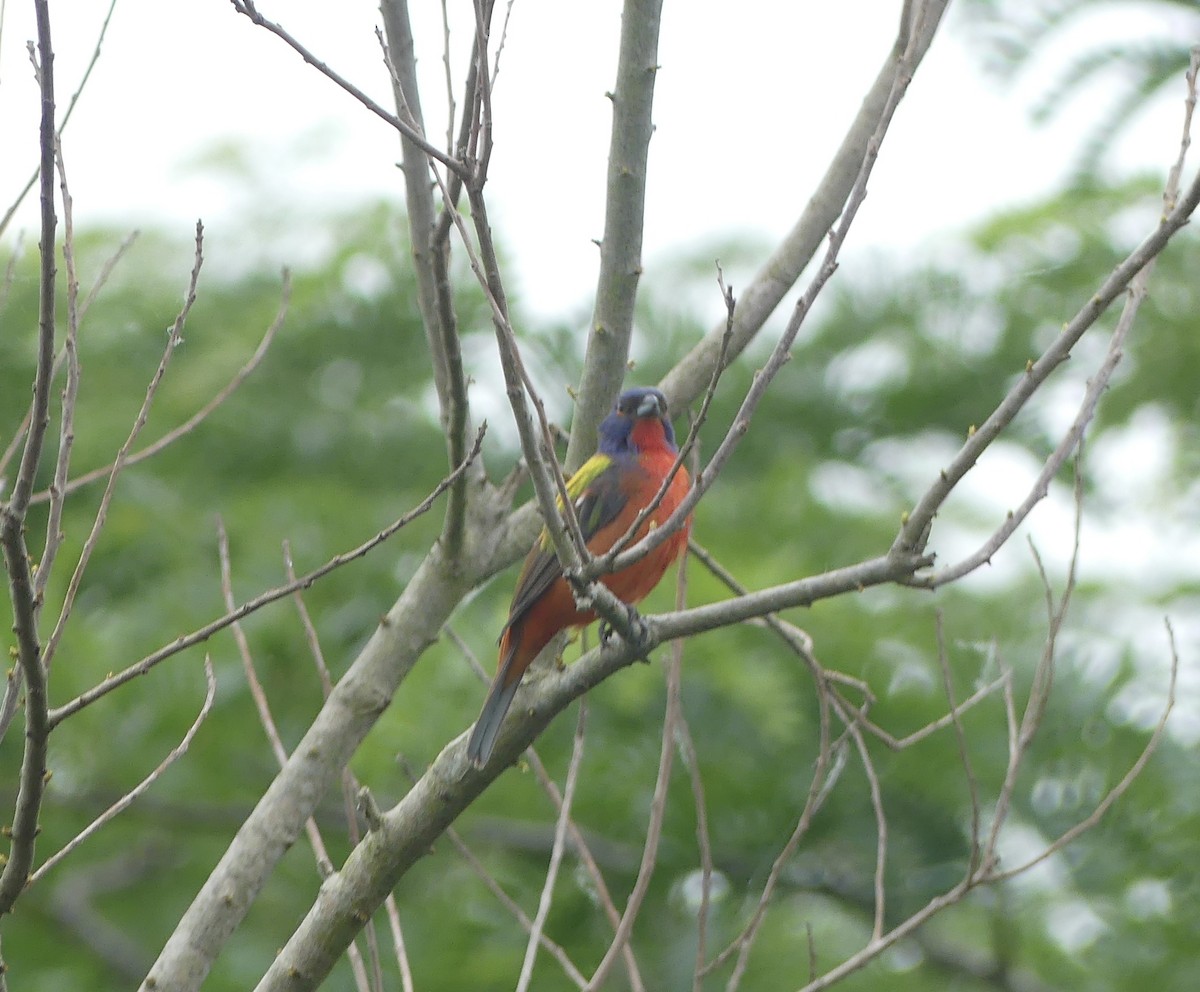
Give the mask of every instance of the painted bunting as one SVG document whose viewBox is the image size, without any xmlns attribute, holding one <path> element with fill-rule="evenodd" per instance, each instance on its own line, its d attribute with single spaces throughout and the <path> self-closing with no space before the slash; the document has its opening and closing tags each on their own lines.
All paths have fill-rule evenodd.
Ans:
<svg viewBox="0 0 1200 992">
<path fill-rule="evenodd" d="M 606 553 L 627 532 L 638 513 L 652 502 L 675 461 L 678 451 L 665 397 L 657 388 L 633 388 L 621 394 L 613 409 L 600 425 L 598 450 L 566 483 L 588 549 L 594 554 Z M 525 671 L 543 648 L 562 630 L 581 627 L 597 618 L 593 610 L 579 610 L 547 531 L 543 530 L 526 559 L 518 579 L 508 618 L 500 637 L 498 671 L 471 736 L 467 753 L 473 765 L 482 766 L 490 757 L 503 719 Z M 690 515 L 683 526 L 641 560 L 599 580 L 627 605 L 637 604 L 654 588 L 686 544 L 691 522 Z M 692 483 L 682 466 L 673 478 L 661 502 L 635 534 L 638 541 L 652 528 L 663 524 L 683 500 Z"/>
</svg>

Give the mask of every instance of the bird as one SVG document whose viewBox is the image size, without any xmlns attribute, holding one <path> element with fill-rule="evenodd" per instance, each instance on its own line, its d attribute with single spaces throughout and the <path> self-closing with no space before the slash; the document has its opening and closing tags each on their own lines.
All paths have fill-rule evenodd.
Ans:
<svg viewBox="0 0 1200 992">
<path fill-rule="evenodd" d="M 651 504 L 677 460 L 678 451 L 665 395 L 656 388 L 638 387 L 623 391 L 598 429 L 598 450 L 566 482 L 588 551 L 601 556 L 626 534 L 639 512 Z M 524 674 L 537 655 L 562 631 L 582 628 L 597 618 L 594 610 L 579 608 L 545 527 L 527 556 L 518 578 L 508 616 L 499 639 L 498 670 L 468 743 L 467 757 L 475 767 L 482 767 L 490 758 L 503 720 Z M 599 580 L 618 598 L 631 608 L 652 590 L 686 545 L 692 521 L 690 514 L 681 526 L 642 559 Z M 658 505 L 638 529 L 635 542 L 667 521 L 691 489 L 690 477 L 681 464 Z"/>
</svg>

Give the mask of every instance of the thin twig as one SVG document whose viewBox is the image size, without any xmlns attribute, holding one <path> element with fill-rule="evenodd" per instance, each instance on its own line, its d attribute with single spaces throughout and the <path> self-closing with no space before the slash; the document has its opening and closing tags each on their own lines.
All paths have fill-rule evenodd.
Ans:
<svg viewBox="0 0 1200 992">
<path fill-rule="evenodd" d="M 402 992 L 415 992 L 415 986 L 412 972 L 407 953 L 405 942 L 394 895 L 389 894 L 385 902 L 385 907 L 394 948 L 400 972 Z"/>
<path fill-rule="evenodd" d="M 492 66 L 491 87 L 494 91 L 500 68 L 500 60 L 508 35 L 508 29 L 515 0 L 507 0 L 504 18 L 499 41 L 496 48 Z"/>
<path fill-rule="evenodd" d="M 5 308 L 14 282 L 16 267 L 22 256 L 24 248 L 24 231 L 18 233 L 14 240 L 14 244 L 5 267 L 3 278 L 0 282 L 0 313 Z M 0 474 L 2 474 L 8 458 L 0 459 Z M 4 0 L 0 0 L 1 5 Z"/>
<path fill-rule="evenodd" d="M 240 623 L 234 622 L 232 629 L 257 715 L 273 755 L 281 769 L 288 761 L 288 751 L 283 743 L 255 665 L 248 641 Z M 236 603 L 232 582 L 232 571 L 228 535 L 222 518 L 218 514 L 216 522 L 222 597 L 227 609 L 233 611 Z M 304 827 L 313 852 L 319 877 L 325 880 L 335 869 L 315 818 L 310 816 L 305 822 Z M 353 941 L 346 949 L 358 989 L 362 992 L 369 992 L 372 988 L 361 953 Z"/>
<path fill-rule="evenodd" d="M 646 556 L 675 532 L 667 527 L 655 528 L 653 541 L 640 541 L 637 552 L 622 555 L 644 523 L 660 505 L 678 472 L 694 451 L 701 428 L 707 420 L 708 412 L 722 374 L 727 366 L 727 356 L 733 330 L 733 317 L 736 301 L 731 289 L 725 286 L 722 273 L 718 264 L 718 281 L 727 310 L 727 321 L 721 349 L 708 385 L 703 395 L 699 410 L 691 421 L 686 439 L 680 447 L 676 458 L 651 501 L 639 512 L 624 534 L 602 555 L 597 556 L 581 573 L 580 578 L 586 581 L 615 570 L 617 557 L 621 554 L 621 569 Z M 692 474 L 697 472 L 697 460 L 693 459 Z"/>
<path fill-rule="evenodd" d="M 722 965 L 732 956 L 737 953 L 735 967 L 727 986 L 728 992 L 733 992 L 745 970 L 750 952 L 759 932 L 782 872 L 810 827 L 812 821 L 839 776 L 844 763 L 833 751 L 831 745 L 831 698 L 828 692 L 818 688 L 819 745 L 810 785 L 799 817 L 791 834 L 772 863 L 755 908 L 740 933 L 703 968 L 703 975 L 709 974 Z"/>
<path fill-rule="evenodd" d="M 300 590 L 296 588 L 292 596 L 321 685 L 323 699 L 327 700 L 333 689 L 333 682 L 320 645 L 318 635 Z M 356 813 L 355 797 L 361 792 L 361 787 L 349 767 L 342 769 L 341 782 L 344 812 L 351 844 L 356 845 L 361 839 Z M 389 924 L 402 976 L 407 975 L 411 984 L 411 976 L 398 917 L 392 918 L 396 911 L 394 896 L 390 894 L 385 901 L 389 916 Z M 377 988 L 382 988 L 381 963 L 378 946 L 373 927 L 367 927 L 368 950 L 371 957 L 372 972 Z M 291 553 L 290 541 L 283 540 L 283 554 L 285 577 L 290 582 L 295 582 L 297 578 Z M 351 961 L 361 989 L 368 986 L 366 971 Z M 356 945 L 350 944 L 349 952 L 360 957 Z M 405 984 L 405 992 L 412 992 L 410 985 Z"/>
<path fill-rule="evenodd" d="M 621 915 L 616 906 L 598 863 L 578 825 L 572 819 L 568 821 L 568 834 L 575 852 L 588 876 L 592 893 L 599 904 L 615 934 L 620 922 Z M 564 799 L 555 782 L 549 775 L 535 748 L 531 747 L 526 750 L 525 755 L 539 783 L 550 799 L 556 811 L 561 809 Z M 627 943 L 622 952 L 623 959 L 631 989 L 635 992 L 645 992 L 646 987 L 631 946 Z M 585 978 L 580 984 L 581 988 L 588 984 Z"/>
<path fill-rule="evenodd" d="M 577 720 L 573 746 L 563 793 L 563 798 L 556 824 L 549 863 L 538 906 L 529 935 L 525 954 L 516 988 L 518 992 L 527 992 L 530 986 L 537 949 L 552 902 L 554 889 L 565 848 L 565 839 L 584 749 L 587 708 L 585 698 L 581 703 Z"/>
<path fill-rule="evenodd" d="M 1075 420 L 1044 465 L 1029 493 L 1017 509 L 1009 513 L 1000 528 L 972 555 L 933 574 L 913 580 L 913 584 L 933 588 L 962 577 L 990 560 L 1035 507 L 1048 494 L 1050 482 L 1079 445 L 1116 367 L 1123 357 L 1123 347 L 1142 302 L 1147 296 L 1149 283 L 1157 258 L 1156 251 L 1147 255 L 1140 266 L 1129 271 L 1127 297 L 1104 360 L 1089 383 Z M 1102 296 L 1110 303 L 1125 286 L 1114 282 L 1115 272 L 1088 305 L 1065 327 L 1060 337 L 1039 360 L 1028 365 L 1024 379 L 1017 384 L 981 429 L 993 436 L 1020 410 L 1021 403 L 1011 402 L 1015 396 L 1027 396 L 1067 357 L 1070 347 L 1099 316 L 1102 309 L 1085 322 L 1083 318 Z M 1160 221 L 1159 234 L 1176 221 L 1182 226 L 1188 217 L 1179 218 L 1178 205 L 1181 177 L 1190 141 L 1191 122 L 1196 100 L 1196 78 L 1200 55 L 1194 52 L 1188 74 L 1183 127 L 1178 155 L 1170 170 L 1163 194 L 1164 211 Z M 1130 259 L 1142 253 L 1148 242 L 1144 242 L 1117 270 L 1131 270 Z M 965 451 L 975 439 L 973 435 L 951 465 L 959 464 Z M 1007 421 L 996 416 L 1007 407 L 1012 407 Z M 943 481 L 956 471 L 953 467 L 942 473 Z M 1200 185 L 1199 174 L 1192 189 Z M 1053 352 L 1054 361 L 1046 362 Z"/>
<path fill-rule="evenodd" d="M 1178 652 L 1173 629 L 1168 618 L 1164 619 L 1170 647 L 1171 663 L 1166 702 L 1161 715 L 1144 747 L 1136 760 L 1119 782 L 1108 791 L 1091 813 L 1045 847 L 1039 854 L 1025 862 L 1003 871 L 991 871 L 988 876 L 988 882 L 1001 882 L 1028 871 L 1075 840 L 1082 834 L 1096 826 L 1109 809 L 1121 798 L 1141 773 L 1159 745 L 1169 716 L 1174 706 L 1179 664 Z"/>
<path fill-rule="evenodd" d="M 665 663 L 666 699 L 659 768 L 651 803 L 650 819 L 637 876 L 613 941 L 593 975 L 588 986 L 589 992 L 603 987 L 617 955 L 629 940 L 657 862 L 658 845 L 666 812 L 668 786 L 673 765 L 676 734 L 682 711 L 682 641 L 677 641 L 671 654 Z M 679 565 L 676 591 L 676 609 L 682 609 L 686 604 L 686 548 Z"/>
<path fill-rule="evenodd" d="M 989 540 L 970 557 L 931 576 L 914 579 L 911 584 L 933 587 L 955 580 L 983 564 L 1001 546 L 1048 489 L 1048 484 L 1081 438 L 1112 373 L 1122 356 L 1122 345 L 1146 291 L 1149 269 L 1175 232 L 1185 225 L 1200 203 L 1200 177 L 1199 173 L 1183 199 L 1161 220 L 1156 230 L 1112 271 L 1103 284 L 1036 361 L 1029 361 L 1023 374 L 981 426 L 971 431 L 963 446 L 906 517 L 892 549 L 899 552 L 923 549 L 935 514 L 958 483 L 1052 373 L 1064 361 L 1083 334 L 1090 329 L 1118 295 L 1128 289 L 1129 297 L 1110 343 L 1108 354 L 1090 383 L 1074 422 L 1046 463 L 1029 495 Z"/>
<path fill-rule="evenodd" d="M 901 71 L 897 74 L 874 134 L 868 144 L 859 168 L 856 180 L 840 218 L 829 234 L 827 250 L 817 271 L 797 301 L 783 333 L 765 364 L 758 370 L 732 423 L 703 470 L 695 477 L 693 487 L 668 520 L 614 560 L 611 567 L 618 570 L 637 560 L 646 548 L 656 547 L 691 514 L 695 506 L 716 480 L 748 430 L 752 417 L 771 383 L 782 367 L 790 360 L 792 346 L 815 301 L 838 267 L 839 254 L 866 195 L 868 183 L 878 157 L 878 153 L 900 101 L 906 91 L 919 57 L 925 26 L 923 22 L 912 30 L 901 58 Z M 929 3 L 922 7 L 922 16 L 937 21 L 944 4 Z"/>
<path fill-rule="evenodd" d="M 152 786 L 172 764 L 187 753 L 196 734 L 210 713 L 215 699 L 216 681 L 211 659 L 206 655 L 204 662 L 206 693 L 200 712 L 178 745 L 136 786 L 96 818 L 78 834 L 47 860 L 30 876 L 28 885 L 34 885 L 86 840 L 126 809 Z"/>
<path fill-rule="evenodd" d="M 317 57 L 279 24 L 266 19 L 258 10 L 253 0 L 230 0 L 235 11 L 248 17 L 250 21 L 280 38 L 310 65 L 333 82 L 370 111 L 400 132 L 404 137 L 418 145 L 427 155 L 441 163 L 452 172 L 465 172 L 465 166 L 427 141 L 410 119 L 405 119 L 392 114 Z"/>
<path fill-rule="evenodd" d="M 960 759 L 966 778 L 971 805 L 971 848 L 967 871 L 968 877 L 974 874 L 979 864 L 980 849 L 981 810 L 978 784 L 970 757 L 965 730 L 962 724 L 960 710 L 956 700 L 952 673 L 945 642 L 944 619 L 943 612 L 939 608 L 935 613 L 935 628 L 939 666 L 942 674 L 944 688 L 949 705 Z"/>
<path fill-rule="evenodd" d="M 447 109 L 446 146 L 447 154 L 454 155 L 456 150 L 454 144 L 454 126 L 456 114 L 456 108 L 451 61 L 451 36 L 447 0 L 441 0 L 440 4 L 442 17 L 443 39 L 443 50 L 442 57 L 446 90 Z"/>
<path fill-rule="evenodd" d="M 886 901 L 885 876 L 888 842 L 887 821 L 879 778 L 861 729 L 856 720 L 850 720 L 847 724 L 847 729 L 858 751 L 868 785 L 872 808 L 876 823 L 876 858 L 874 878 L 874 915 L 871 940 L 878 940 L 883 933 Z"/>
<path fill-rule="evenodd" d="M 74 109 L 84 89 L 99 58 L 103 44 L 116 4 L 116 0 L 111 0 L 99 32 L 89 61 L 78 86 L 68 102 L 66 110 L 56 130 L 56 135 L 60 139 L 72 115 Z M 42 173 L 40 168 L 35 168 L 22 189 L 0 219 L 0 237 L 3 236 L 20 206 Z"/>
<path fill-rule="evenodd" d="M 138 236 L 140 232 L 134 231 L 123 239 L 114 252 L 103 262 L 87 296 L 78 307 L 76 326 L 76 337 L 86 314 L 118 263 L 122 259 Z M 29 425 L 32 413 L 30 409 L 26 414 L 0 458 L 0 478 L 2 476 L 24 437 Z M 65 346 L 55 358 L 51 379 L 56 379 L 68 356 Z M 50 498 L 48 490 L 32 494 L 31 505 L 45 502 Z M 68 494 L 72 488 L 68 485 L 65 490 Z M 107 467 L 100 474 L 107 474 Z"/>
<path fill-rule="evenodd" d="M 55 150 L 56 146 L 53 60 L 48 0 L 34 0 L 37 29 L 37 56 L 34 61 L 41 102 L 39 138 L 41 211 L 39 305 L 37 356 L 30 424 L 10 502 L 0 504 L 0 544 L 9 580 L 17 658 L 25 684 L 25 734 L 18 793 L 13 814 L 9 855 L 0 874 L 0 916 L 8 913 L 24 890 L 34 859 L 39 817 L 44 794 L 48 735 L 51 729 L 48 718 L 47 672 L 37 627 L 38 613 L 32 568 L 25 535 L 27 511 L 48 428 L 55 327 L 55 234 L 57 222 L 54 200 Z"/>
<path fill-rule="evenodd" d="M 50 713 L 50 726 L 56 726 L 64 720 L 120 686 L 145 673 L 164 660 L 188 648 L 206 640 L 219 631 L 299 589 L 304 589 L 334 570 L 365 555 L 429 509 L 437 499 L 479 454 L 485 430 L 482 426 L 466 461 L 443 479 L 418 505 L 358 547 L 338 555 L 319 567 L 296 580 L 263 593 L 239 607 L 148 655 L 136 663 L 103 681 Z"/>
<path fill-rule="evenodd" d="M 605 180 L 605 212 L 595 296 L 566 464 L 573 472 L 591 453 L 596 431 L 625 377 L 629 358 L 637 291 L 643 269 L 642 250 L 654 96 L 659 60 L 658 54 L 663 0 L 637 0 L 623 5 L 615 83 L 611 94 L 612 120 Z"/>
<path fill-rule="evenodd" d="M 614 902 L 600 867 L 583 834 L 573 819 L 569 819 L 567 826 L 572 847 L 589 879 L 591 890 L 615 933 L 620 923 L 620 913 Z M 535 777 L 554 807 L 556 816 L 562 810 L 563 796 L 554 780 L 549 774 L 535 747 L 531 745 L 524 754 Z M 442 630 L 465 658 L 472 669 L 485 685 L 490 680 L 471 648 L 448 623 Z M 631 989 L 635 992 L 644 992 L 645 986 L 631 948 L 627 943 L 623 955 Z M 581 980 L 580 986 L 586 985 L 586 980 Z"/>
<path fill-rule="evenodd" d="M 697 945 L 693 975 L 693 992 L 701 992 L 707 948 L 709 914 L 711 909 L 712 885 L 715 870 L 708 821 L 707 804 L 695 741 L 685 715 L 681 713 L 678 729 L 679 743 L 683 762 L 687 768 L 696 811 L 696 831 L 701 871 L 701 892 L 696 914 Z"/>
<path fill-rule="evenodd" d="M 194 430 L 224 403 L 260 365 L 287 316 L 291 293 L 290 272 L 286 268 L 283 272 L 280 304 L 275 316 L 266 329 L 254 352 L 219 392 L 212 397 L 205 405 L 185 421 L 145 447 L 127 455 L 123 464 L 127 468 L 150 458 Z M 112 473 L 116 463 L 110 463 L 72 479 L 62 487 L 64 495 L 68 495 L 85 486 Z M 46 490 L 34 494 L 30 502 L 37 504 L 49 500 L 50 492 Z"/>
<path fill-rule="evenodd" d="M 458 832 L 452 827 L 447 827 L 446 835 L 461 856 L 492 893 L 513 916 L 527 933 L 532 932 L 533 922 L 521 908 L 504 890 L 462 839 Z M 587 980 L 575 965 L 562 947 L 542 933 L 538 940 L 541 945 L 560 965 L 567 976 L 579 989 L 585 989 Z"/>
<path fill-rule="evenodd" d="M 67 272 L 67 301 L 68 317 L 64 348 L 67 371 L 65 385 L 61 396 L 59 446 L 51 490 L 51 499 L 47 520 L 45 541 L 35 585 L 35 602 L 39 615 L 44 602 L 44 593 L 64 536 L 62 529 L 62 516 L 65 505 L 65 489 L 75 437 L 74 423 L 80 376 L 80 365 L 78 355 L 78 336 L 80 319 L 78 294 L 79 286 L 74 247 L 73 202 L 69 192 L 65 164 L 59 147 L 56 155 L 63 208 L 64 226 L 63 256 Z"/>
<path fill-rule="evenodd" d="M 418 303 L 429 348 L 450 465 L 458 465 L 465 453 L 470 419 L 466 374 L 461 351 L 455 303 L 449 275 L 449 242 L 442 236 L 446 215 L 435 219 L 433 194 L 429 180 L 431 173 L 444 192 L 445 186 L 436 166 L 425 154 L 420 145 L 401 136 L 401 145 L 409 232 L 417 284 Z M 381 7 L 386 35 L 376 30 L 392 86 L 397 112 L 409 120 L 418 133 L 424 134 L 414 39 L 406 1 L 383 0 Z M 441 541 L 451 560 L 461 557 L 466 531 L 468 477 L 463 476 L 449 491 Z M 462 173 L 450 172 L 452 186 L 462 189 Z"/>
<path fill-rule="evenodd" d="M 119 450 L 108 475 L 108 480 L 92 525 L 70 579 L 58 617 L 45 649 L 45 665 L 49 668 L 64 631 L 85 572 L 99 540 L 115 490 L 116 481 L 124 467 L 130 450 L 147 421 L 150 409 L 176 349 L 181 341 L 185 324 L 196 299 L 198 282 L 203 260 L 203 224 L 198 221 L 196 225 L 194 260 L 182 307 L 172 325 L 168 329 L 163 353 L 157 368 L 151 378 L 141 407 L 126 439 Z"/>
<path fill-rule="evenodd" d="M 619 953 L 631 937 L 633 926 L 639 913 L 657 862 L 658 847 L 667 805 L 667 789 L 674 757 L 674 737 L 680 706 L 681 665 L 673 657 L 664 662 L 667 685 L 667 697 L 660 752 L 660 761 L 650 808 L 650 820 L 646 834 L 641 861 L 632 892 L 628 899 L 614 938 L 587 985 L 588 992 L 593 992 L 603 987 Z"/>
</svg>

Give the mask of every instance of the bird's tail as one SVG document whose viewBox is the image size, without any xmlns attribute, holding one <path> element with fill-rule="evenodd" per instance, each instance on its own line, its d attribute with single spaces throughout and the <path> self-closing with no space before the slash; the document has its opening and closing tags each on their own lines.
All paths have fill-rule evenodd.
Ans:
<svg viewBox="0 0 1200 992">
<path fill-rule="evenodd" d="M 468 760 L 476 767 L 482 767 L 491 756 L 503 720 L 510 707 L 516 691 L 520 682 L 520 678 L 506 679 L 508 665 L 502 667 L 492 686 L 471 734 L 467 749 Z"/>
</svg>

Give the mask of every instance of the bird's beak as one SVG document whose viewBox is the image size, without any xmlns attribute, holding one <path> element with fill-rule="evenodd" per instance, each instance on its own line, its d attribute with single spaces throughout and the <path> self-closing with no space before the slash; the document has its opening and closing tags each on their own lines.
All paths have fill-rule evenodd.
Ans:
<svg viewBox="0 0 1200 992">
<path fill-rule="evenodd" d="M 638 417 L 661 416 L 663 411 L 660 404 L 659 397 L 653 394 L 649 394 L 642 399 L 636 411 Z"/>
</svg>

